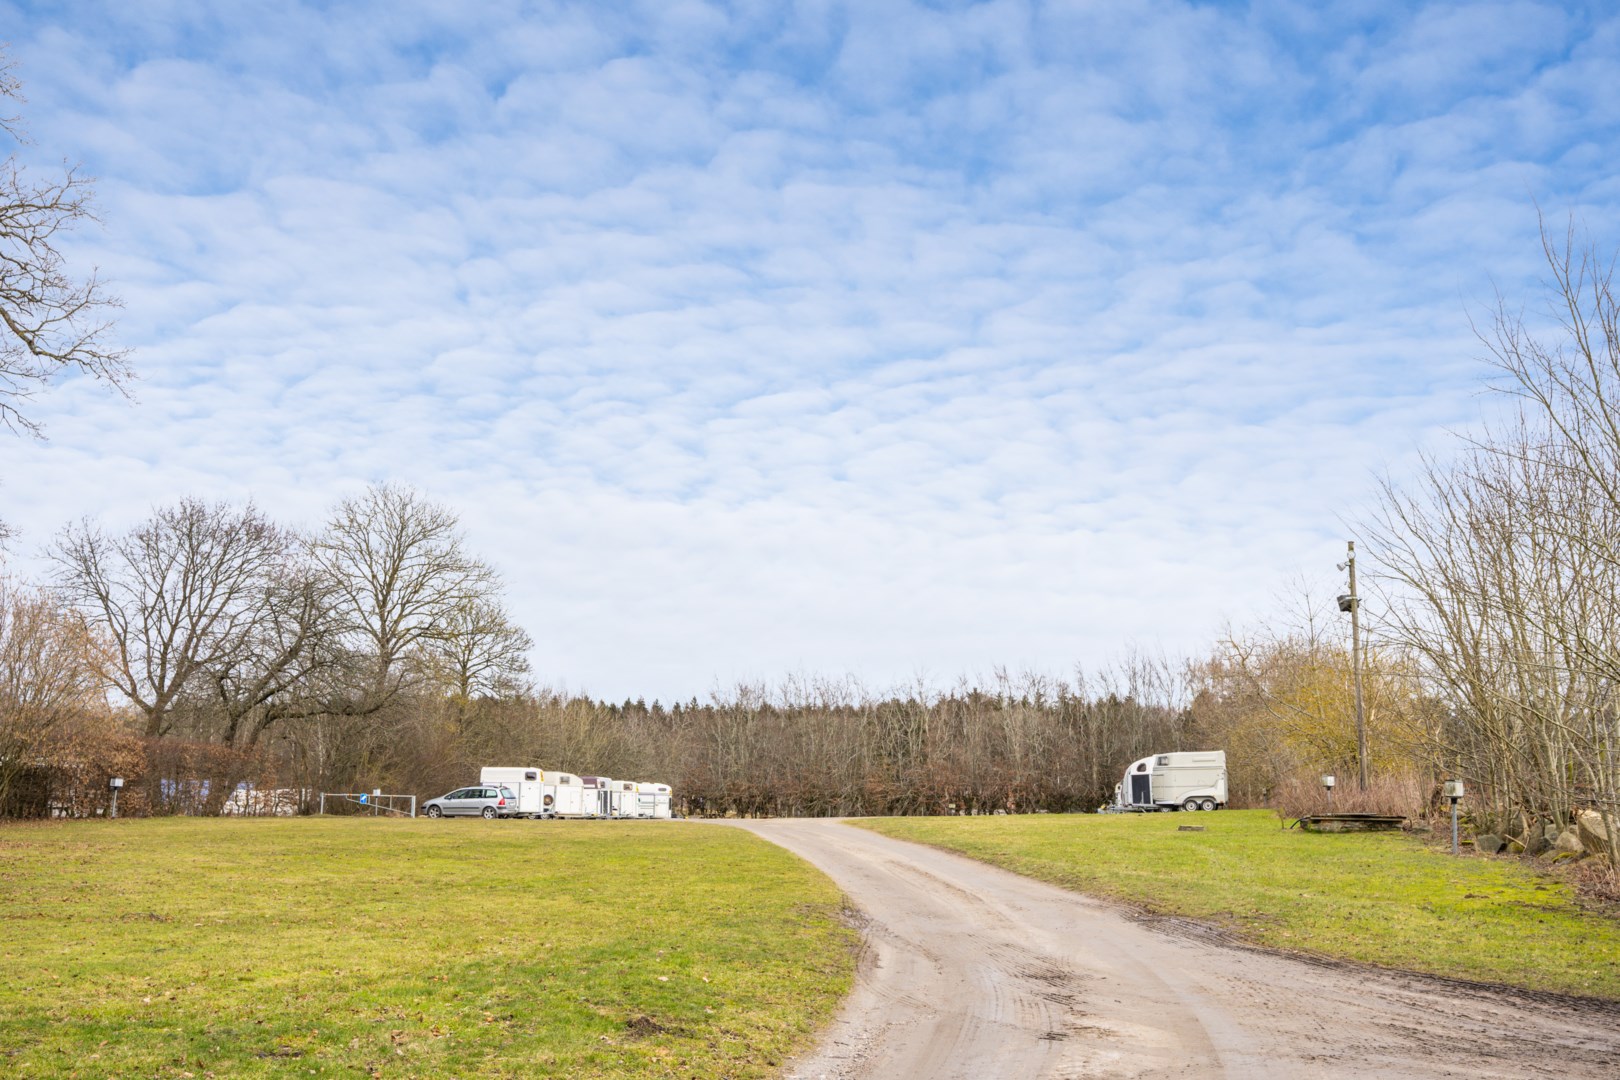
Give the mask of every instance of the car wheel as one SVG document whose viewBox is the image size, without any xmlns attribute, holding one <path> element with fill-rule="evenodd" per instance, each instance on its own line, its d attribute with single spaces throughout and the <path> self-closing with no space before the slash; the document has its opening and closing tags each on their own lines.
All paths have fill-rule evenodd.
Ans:
<svg viewBox="0 0 1620 1080">
<path fill-rule="evenodd" d="M 437 806 L 429 806 L 426 810 L 426 816 L 433 819 L 437 819 L 442 817 L 442 809 Z"/>
<path fill-rule="evenodd" d="M 1200 810 L 1200 802 L 1195 798 L 1189 798 L 1183 805 L 1182 809 L 1189 812 Z"/>
<path fill-rule="evenodd" d="M 1200 808 L 1204 811 L 1213 811 L 1217 809 L 1217 802 L 1212 798 L 1206 798 L 1201 801 Z"/>
<path fill-rule="evenodd" d="M 493 807 L 485 807 L 482 812 L 482 816 L 486 819 L 494 819 L 497 815 L 496 809 Z"/>
</svg>

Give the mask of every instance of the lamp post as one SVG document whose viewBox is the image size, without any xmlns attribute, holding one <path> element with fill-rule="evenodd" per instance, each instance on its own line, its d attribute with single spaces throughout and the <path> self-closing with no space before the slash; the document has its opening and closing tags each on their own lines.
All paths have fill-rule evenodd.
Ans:
<svg viewBox="0 0 1620 1080">
<path fill-rule="evenodd" d="M 1352 625 L 1352 658 L 1355 714 L 1358 754 L 1358 787 L 1364 793 L 1368 783 L 1368 749 L 1365 729 L 1361 650 L 1359 628 L 1359 596 L 1357 588 L 1355 541 L 1348 541 L 1348 558 L 1339 568 L 1348 570 L 1349 593 L 1338 597 L 1339 611 L 1350 613 Z"/>
<path fill-rule="evenodd" d="M 125 782 L 123 778 L 119 777 L 112 777 L 109 781 L 110 797 L 109 818 L 116 818 L 117 814 L 117 801 L 119 792 L 123 787 Z"/>
<path fill-rule="evenodd" d="M 1459 855 L 1458 814 L 1458 804 L 1464 793 L 1464 786 L 1462 780 L 1445 781 L 1443 788 L 1443 796 L 1449 800 L 1451 805 L 1452 851 L 1454 855 Z"/>
<path fill-rule="evenodd" d="M 1331 774 L 1322 775 L 1321 781 L 1327 795 L 1329 810 L 1331 813 L 1333 806 L 1333 792 L 1336 782 L 1335 776 Z"/>
</svg>

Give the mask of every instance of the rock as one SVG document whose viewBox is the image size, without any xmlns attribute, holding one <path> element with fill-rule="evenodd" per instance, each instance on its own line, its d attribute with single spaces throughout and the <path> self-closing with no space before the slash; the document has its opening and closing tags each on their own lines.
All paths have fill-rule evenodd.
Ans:
<svg viewBox="0 0 1620 1080">
<path fill-rule="evenodd" d="M 1525 846 L 1526 853 L 1532 856 L 1538 856 L 1550 849 L 1551 843 L 1539 829 L 1533 831 L 1531 836 L 1527 840 Z"/>
<path fill-rule="evenodd" d="M 1582 810 L 1576 816 L 1576 829 L 1579 840 L 1586 851 L 1595 855 L 1607 855 L 1609 851 L 1609 834 L 1601 814 L 1591 810 Z"/>
<path fill-rule="evenodd" d="M 1524 854 L 1526 850 L 1526 845 L 1522 840 L 1516 839 L 1510 839 L 1506 849 L 1508 853 L 1517 855 Z"/>
<path fill-rule="evenodd" d="M 1557 823 L 1549 823 L 1543 827 L 1543 834 L 1545 842 L 1549 846 L 1555 843 L 1559 835 L 1563 830 Z"/>
<path fill-rule="evenodd" d="M 1494 854 L 1502 850 L 1504 843 L 1503 837 L 1493 834 L 1483 834 L 1475 838 L 1475 844 L 1476 850 L 1488 854 Z"/>
<path fill-rule="evenodd" d="M 1555 852 L 1576 855 L 1584 853 L 1584 846 L 1577 831 L 1573 826 L 1561 832 L 1552 845 Z"/>
</svg>

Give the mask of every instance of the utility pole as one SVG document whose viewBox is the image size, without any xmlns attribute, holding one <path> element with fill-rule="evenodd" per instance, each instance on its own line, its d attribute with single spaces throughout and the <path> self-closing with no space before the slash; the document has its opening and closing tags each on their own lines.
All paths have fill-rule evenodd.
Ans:
<svg viewBox="0 0 1620 1080">
<path fill-rule="evenodd" d="M 1362 653 L 1359 628 L 1359 607 L 1360 599 L 1358 591 L 1354 541 L 1348 541 L 1348 566 L 1350 597 L 1350 611 L 1352 626 L 1352 656 L 1355 712 L 1358 755 L 1358 782 L 1360 791 L 1366 792 L 1368 784 L 1368 748 L 1365 728 L 1362 671 Z"/>
</svg>

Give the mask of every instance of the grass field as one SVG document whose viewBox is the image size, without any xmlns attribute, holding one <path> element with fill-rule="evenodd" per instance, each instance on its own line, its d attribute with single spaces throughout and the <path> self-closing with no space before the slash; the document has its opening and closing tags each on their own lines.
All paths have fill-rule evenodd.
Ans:
<svg viewBox="0 0 1620 1080">
<path fill-rule="evenodd" d="M 1453 856 L 1399 833 L 1326 835 L 1282 830 L 1275 815 L 1264 811 L 1224 811 L 1212 814 L 1090 815 L 869 819 L 859 824 L 884 834 L 950 849 L 1064 887 L 1219 924 L 1256 943 L 1435 974 L 1607 998 L 1620 998 L 1620 920 L 1580 910 L 1568 887 L 1509 860 Z M 1205 832 L 1179 832 L 1178 825 L 1204 825 Z"/>
<path fill-rule="evenodd" d="M 492 1077 L 766 1076 L 826 1020 L 851 982 L 854 934 L 842 924 L 837 889 L 800 861 L 740 830 L 663 822 L 442 822 L 328 818 L 285 820 L 170 819 L 3 826 L 0 834 L 0 1075 L 51 1077 L 251 1077 L 255 1076 Z"/>
</svg>

